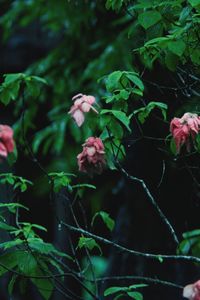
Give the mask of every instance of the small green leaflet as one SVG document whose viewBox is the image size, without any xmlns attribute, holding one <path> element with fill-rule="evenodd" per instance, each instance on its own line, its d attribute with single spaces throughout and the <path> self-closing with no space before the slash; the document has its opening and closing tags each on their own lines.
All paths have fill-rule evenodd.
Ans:
<svg viewBox="0 0 200 300">
<path fill-rule="evenodd" d="M 159 102 L 150 102 L 148 105 L 142 108 L 140 108 L 134 111 L 134 114 L 138 114 L 138 118 L 141 123 L 143 124 L 146 120 L 146 119 L 154 108 L 157 108 L 161 110 L 164 120 L 166 120 L 166 111 L 168 107 L 167 104 Z"/>
<path fill-rule="evenodd" d="M 104 211 L 99 211 L 101 212 L 97 212 L 93 217 L 91 225 L 93 226 L 94 224 L 94 222 L 99 215 L 101 217 L 103 221 L 111 232 L 113 230 L 115 225 L 115 221 L 110 217 L 108 213 Z"/>
<path fill-rule="evenodd" d="M 135 289 L 146 287 L 149 285 L 145 284 L 134 284 L 136 285 L 132 285 L 128 287 L 111 287 L 105 290 L 104 292 L 104 296 L 106 296 L 114 294 L 119 292 L 128 293 Z"/>
<path fill-rule="evenodd" d="M 90 184 L 84 183 L 80 184 L 74 185 L 71 186 L 73 190 L 74 189 L 85 188 L 96 189 L 96 186 Z"/>
<path fill-rule="evenodd" d="M 78 248 L 83 249 L 81 248 L 85 248 L 84 247 L 90 250 L 93 250 L 94 248 L 98 248 L 101 254 L 102 254 L 101 248 L 93 238 L 80 237 L 79 240 L 78 244 Z"/>
<path fill-rule="evenodd" d="M 0 209 L 3 208 L 7 208 L 10 212 L 15 213 L 17 209 L 18 208 L 22 208 L 26 210 L 28 210 L 30 209 L 25 206 L 19 203 L 0 203 Z"/>
</svg>

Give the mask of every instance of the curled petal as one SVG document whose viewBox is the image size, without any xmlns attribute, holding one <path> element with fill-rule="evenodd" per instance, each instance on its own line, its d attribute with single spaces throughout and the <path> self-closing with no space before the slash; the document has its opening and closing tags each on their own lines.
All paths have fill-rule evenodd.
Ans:
<svg viewBox="0 0 200 300">
<path fill-rule="evenodd" d="M 74 100 L 83 96 L 83 95 L 84 94 L 80 93 L 78 94 L 74 96 L 73 96 L 72 100 Z"/>
</svg>

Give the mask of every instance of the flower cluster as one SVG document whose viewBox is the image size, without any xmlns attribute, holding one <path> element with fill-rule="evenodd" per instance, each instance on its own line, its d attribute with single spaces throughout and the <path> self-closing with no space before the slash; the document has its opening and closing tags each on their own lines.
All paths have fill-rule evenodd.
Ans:
<svg viewBox="0 0 200 300">
<path fill-rule="evenodd" d="M 101 139 L 99 138 L 93 137 L 89 137 L 85 142 L 83 145 L 83 151 L 77 156 L 79 169 L 80 171 L 85 172 L 91 175 L 94 173 L 100 174 L 102 172 L 105 165 L 105 155 L 104 146 Z"/>
<path fill-rule="evenodd" d="M 193 284 L 190 284 L 184 287 L 183 293 L 183 297 L 184 297 L 190 300 L 200 300 L 200 280 L 199 280 Z"/>
<path fill-rule="evenodd" d="M 170 126 L 170 130 L 172 134 L 175 141 L 177 152 L 181 152 L 180 151 L 181 146 L 185 144 L 188 152 L 189 150 L 190 152 L 190 139 L 194 140 L 195 137 L 198 133 L 200 129 L 200 118 L 197 114 L 191 113 L 186 113 L 180 118 L 174 118 L 171 122 Z"/>
<path fill-rule="evenodd" d="M 94 96 L 79 94 L 78 94 L 71 99 L 75 102 L 74 103 L 69 112 L 69 113 L 73 118 L 78 126 L 80 127 L 84 122 L 85 118 L 84 114 L 88 112 L 92 109 L 94 112 L 98 113 L 98 111 L 92 106 L 95 102 L 95 98 Z"/>
<path fill-rule="evenodd" d="M 4 158 L 5 158 L 9 155 L 8 154 L 14 151 L 14 147 L 13 132 L 12 128 L 6 125 L 0 125 L 0 156 Z"/>
</svg>

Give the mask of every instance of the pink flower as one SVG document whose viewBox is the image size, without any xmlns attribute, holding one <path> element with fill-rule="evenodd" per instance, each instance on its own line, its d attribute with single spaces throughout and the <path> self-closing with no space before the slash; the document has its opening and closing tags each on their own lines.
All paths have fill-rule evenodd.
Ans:
<svg viewBox="0 0 200 300">
<path fill-rule="evenodd" d="M 197 114 L 191 113 L 185 113 L 182 117 L 182 118 L 173 118 L 170 124 L 170 130 L 172 134 L 176 144 L 177 152 L 180 152 L 180 149 L 183 144 L 186 144 L 187 151 L 190 151 L 190 139 L 191 137 L 193 141 L 194 140 L 200 129 L 200 118 Z"/>
<path fill-rule="evenodd" d="M 83 151 L 77 156 L 79 169 L 80 171 L 85 172 L 91 175 L 94 173 L 100 174 L 102 172 L 105 165 L 106 164 L 105 159 L 105 155 L 104 146 L 101 139 L 99 138 L 93 137 L 89 137 L 83 145 Z"/>
<path fill-rule="evenodd" d="M 90 111 L 91 108 L 94 112 L 98 113 L 98 111 L 92 106 L 95 102 L 95 98 L 94 96 L 79 94 L 78 94 L 71 99 L 74 100 L 74 103 L 71 108 L 69 112 L 79 127 L 82 125 L 85 119 L 85 118 L 84 114 Z"/>
<path fill-rule="evenodd" d="M 199 280 L 193 284 L 190 284 L 184 287 L 183 292 L 183 297 L 188 298 L 190 300 L 200 300 L 200 280 Z"/>
<path fill-rule="evenodd" d="M 7 154 L 14 151 L 14 147 L 13 132 L 12 128 L 6 125 L 0 125 L 0 156 L 4 158 L 5 158 L 9 155 Z"/>
</svg>

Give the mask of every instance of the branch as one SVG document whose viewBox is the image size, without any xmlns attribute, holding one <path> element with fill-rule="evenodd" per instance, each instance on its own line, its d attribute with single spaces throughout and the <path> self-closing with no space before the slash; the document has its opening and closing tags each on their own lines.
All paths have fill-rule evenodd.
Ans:
<svg viewBox="0 0 200 300">
<path fill-rule="evenodd" d="M 148 197 L 150 200 L 150 201 L 157 211 L 159 215 L 162 220 L 166 225 L 169 229 L 174 240 L 177 246 L 179 243 L 179 242 L 175 232 L 172 226 L 167 218 L 161 210 L 145 183 L 142 179 L 129 175 L 123 167 L 122 169 L 122 167 L 118 161 L 116 162 L 119 169 L 129 180 L 134 181 L 135 181 L 141 184 Z"/>
<path fill-rule="evenodd" d="M 178 255 L 174 255 L 156 254 L 140 252 L 132 249 L 127 248 L 109 240 L 98 235 L 96 235 L 80 228 L 77 228 L 62 221 L 61 220 L 61 224 L 70 230 L 70 231 L 79 233 L 92 238 L 105 244 L 109 245 L 118 249 L 123 252 L 136 256 L 144 257 L 145 258 L 150 259 L 163 260 L 161 259 L 173 260 L 178 261 L 176 260 L 184 261 L 188 261 L 196 263 L 200 263 L 200 258 L 192 256 Z"/>
</svg>

